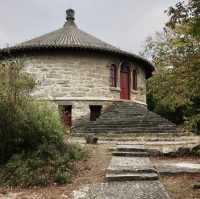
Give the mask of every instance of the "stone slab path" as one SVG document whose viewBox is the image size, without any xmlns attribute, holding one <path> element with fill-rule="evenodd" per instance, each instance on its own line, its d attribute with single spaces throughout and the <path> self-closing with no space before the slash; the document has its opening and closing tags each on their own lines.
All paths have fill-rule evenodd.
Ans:
<svg viewBox="0 0 200 199">
<path fill-rule="evenodd" d="M 156 167 L 159 173 L 159 174 L 164 176 L 166 175 L 170 176 L 172 175 L 189 174 L 200 174 L 200 163 L 183 162 L 178 162 L 170 163 L 166 161 L 162 161 L 162 163 L 155 164 Z"/>
<path fill-rule="evenodd" d="M 121 155 L 113 156 L 107 171 L 106 177 L 107 183 L 104 183 L 92 185 L 88 185 L 83 187 L 78 191 L 74 191 L 72 197 L 74 199 L 170 199 L 169 195 L 168 195 L 163 186 L 158 179 L 158 175 L 149 158 L 144 156 L 138 157 L 138 152 L 147 153 L 147 151 L 143 145 L 116 145 L 113 150 L 115 152 L 122 152 Z M 132 156 L 126 155 L 132 153 Z M 137 154 L 134 157 L 134 153 Z"/>
<path fill-rule="evenodd" d="M 163 186 L 159 181 L 127 181 L 125 182 L 119 182 L 105 183 L 93 185 L 89 185 L 82 188 L 78 191 L 73 193 L 73 198 L 76 199 L 170 199 Z"/>
<path fill-rule="evenodd" d="M 155 168 L 153 167 L 149 158 L 145 157 L 144 158 L 138 157 L 114 157 L 116 156 L 112 157 L 111 162 L 107 170 L 107 171 L 112 172 L 121 171 L 126 172 L 131 172 L 136 173 L 134 172 L 139 172 L 143 171 L 144 172 L 149 172 L 147 173 L 151 172 L 149 171 L 156 172 Z"/>
</svg>

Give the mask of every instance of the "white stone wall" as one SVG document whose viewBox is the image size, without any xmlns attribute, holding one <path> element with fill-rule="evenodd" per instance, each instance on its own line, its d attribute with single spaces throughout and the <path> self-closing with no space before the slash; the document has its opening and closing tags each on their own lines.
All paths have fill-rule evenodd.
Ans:
<svg viewBox="0 0 200 199">
<path fill-rule="evenodd" d="M 142 68 L 137 65 L 135 65 L 134 68 L 136 69 L 137 73 L 137 87 L 138 87 L 136 91 L 132 89 L 133 88 L 132 86 L 132 82 L 131 84 L 131 100 L 133 101 L 140 102 L 146 104 L 146 85 L 145 72 Z M 132 73 L 131 75 L 131 83 L 132 81 Z"/>
<path fill-rule="evenodd" d="M 113 101 L 120 101 L 120 82 L 118 82 L 118 88 L 110 88 L 110 74 L 109 65 L 114 64 L 119 65 L 123 61 L 116 57 L 90 54 L 68 54 L 42 55 L 27 57 L 25 62 L 26 70 L 30 73 L 40 82 L 32 95 L 42 100 L 52 100 L 60 104 L 72 105 L 72 115 L 73 121 L 90 114 L 89 105 L 102 105 L 104 109 Z M 134 67 L 138 72 L 138 90 L 134 92 L 131 88 L 130 95 L 130 100 L 139 102 L 146 103 L 146 83 L 144 70 L 139 66 L 132 62 L 131 67 L 131 71 Z M 131 73 L 130 86 L 132 89 L 132 75 Z M 118 81 L 120 81 L 120 71 L 118 74 Z"/>
<path fill-rule="evenodd" d="M 44 56 L 38 56 L 32 57 L 25 62 L 26 66 L 26 70 L 34 75 L 40 84 L 32 95 L 42 99 L 57 100 L 66 99 L 70 100 L 75 99 L 98 99 L 110 100 L 119 99 L 119 92 L 113 91 L 110 90 L 110 79 L 109 68 L 108 66 L 112 63 L 118 63 L 119 61 L 115 59 L 108 58 L 104 56 L 99 57 L 87 55 L 88 56 L 75 55 L 69 55 Z"/>
<path fill-rule="evenodd" d="M 114 102 L 110 101 L 90 101 L 84 100 L 86 101 L 80 100 L 81 101 L 73 100 L 75 101 L 71 100 L 73 101 L 56 101 L 57 104 L 62 106 L 65 105 L 71 105 L 72 107 L 72 122 L 73 124 L 78 121 L 81 120 L 90 120 L 90 105 L 98 105 L 102 106 L 102 112 Z"/>
</svg>

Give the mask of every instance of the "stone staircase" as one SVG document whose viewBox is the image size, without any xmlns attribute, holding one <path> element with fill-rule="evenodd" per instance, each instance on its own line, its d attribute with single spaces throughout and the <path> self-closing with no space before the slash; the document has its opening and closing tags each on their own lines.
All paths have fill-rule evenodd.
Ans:
<svg viewBox="0 0 200 199">
<path fill-rule="evenodd" d="M 113 150 L 112 154 L 113 156 L 110 164 L 107 170 L 106 176 L 106 180 L 109 181 L 142 181 L 147 181 L 158 180 L 158 176 L 157 172 L 153 166 L 152 165 L 150 159 L 146 156 L 148 156 L 148 151 L 144 147 L 144 145 L 117 145 Z M 118 153 L 117 155 L 116 157 L 116 153 Z"/>
<path fill-rule="evenodd" d="M 116 102 L 104 111 L 100 117 L 95 121 L 83 122 L 73 128 L 76 133 L 176 133 L 176 127 L 173 123 L 162 117 L 157 114 L 150 111 L 143 105 L 131 102 Z"/>
</svg>

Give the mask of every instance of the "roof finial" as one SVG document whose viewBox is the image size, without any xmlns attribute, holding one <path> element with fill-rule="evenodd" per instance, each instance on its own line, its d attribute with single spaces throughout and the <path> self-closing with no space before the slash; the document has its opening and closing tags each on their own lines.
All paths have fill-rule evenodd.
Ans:
<svg viewBox="0 0 200 199">
<path fill-rule="evenodd" d="M 67 11 L 66 9 L 66 13 L 67 15 L 66 20 L 69 21 L 73 22 L 75 19 L 75 11 L 72 9 L 68 9 Z"/>
</svg>

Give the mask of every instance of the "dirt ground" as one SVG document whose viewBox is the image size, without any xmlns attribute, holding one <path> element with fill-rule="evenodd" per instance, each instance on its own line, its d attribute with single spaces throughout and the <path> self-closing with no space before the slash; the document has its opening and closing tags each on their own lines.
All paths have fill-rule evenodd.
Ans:
<svg viewBox="0 0 200 199">
<path fill-rule="evenodd" d="M 193 184 L 199 182 L 200 182 L 200 174 L 198 175 L 192 174 L 194 175 L 186 174 L 185 175 L 167 176 L 162 176 L 160 177 L 160 181 L 162 182 L 169 194 L 172 199 L 200 199 L 200 189 L 193 189 Z M 154 157 L 150 160 L 154 163 L 161 163 L 164 161 L 168 161 L 166 162 L 173 163 L 177 162 L 186 161 L 192 163 L 199 163 L 200 165 L 200 158 L 198 157 L 180 157 L 176 158 L 164 157 Z"/>
<path fill-rule="evenodd" d="M 12 190 L 10 189 L 0 188 L 0 199 L 65 199 L 70 198 L 70 196 L 73 190 L 78 190 L 81 185 L 85 185 L 86 184 L 103 182 L 104 181 L 105 173 L 106 168 L 107 168 L 111 158 L 111 154 L 105 145 L 88 145 L 87 148 L 89 152 L 89 158 L 85 161 L 81 161 L 79 162 L 75 165 L 77 173 L 76 174 L 73 178 L 71 183 L 64 186 L 52 186 L 45 188 L 20 189 L 16 189 Z"/>
<path fill-rule="evenodd" d="M 165 176 L 160 178 L 161 181 L 165 187 L 172 199 L 200 199 L 200 189 L 193 189 L 193 186 L 194 182 L 200 181 L 200 175 L 179 175 L 177 176 Z"/>
</svg>

